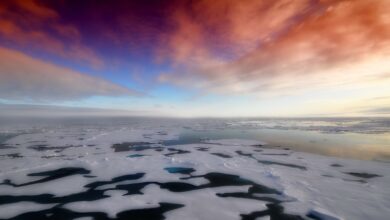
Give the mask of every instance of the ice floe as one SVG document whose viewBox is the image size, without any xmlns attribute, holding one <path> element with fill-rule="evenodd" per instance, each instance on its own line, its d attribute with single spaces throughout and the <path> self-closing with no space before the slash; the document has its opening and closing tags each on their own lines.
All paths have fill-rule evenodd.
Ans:
<svg viewBox="0 0 390 220">
<path fill-rule="evenodd" d="M 28 129 L 11 137 L 3 138 L 2 144 L 10 147 L 0 148 L 0 182 L 0 219 L 165 219 L 306 219 L 387 219 L 390 212 L 390 163 L 349 159 L 325 156 L 291 150 L 286 146 L 276 147 L 257 140 L 241 139 L 204 139 L 189 143 L 179 142 L 165 142 L 179 137 L 180 131 L 170 124 L 162 126 L 144 125 L 137 123 L 133 126 L 89 126 Z M 179 128 L 194 129 L 185 123 Z M 195 124 L 196 129 L 204 128 L 204 124 Z"/>
</svg>

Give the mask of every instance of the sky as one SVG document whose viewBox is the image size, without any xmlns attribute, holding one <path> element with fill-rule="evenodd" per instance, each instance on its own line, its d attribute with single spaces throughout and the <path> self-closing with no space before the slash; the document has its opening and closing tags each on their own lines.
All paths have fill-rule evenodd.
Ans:
<svg viewBox="0 0 390 220">
<path fill-rule="evenodd" d="M 390 116 L 390 0 L 249 0 L 241 1 L 219 0 L 160 0 L 119 0 L 113 1 L 91 0 L 76 1 L 58 0 L 1 0 L 0 5 L 0 113 L 24 115 L 49 114 L 66 108 L 66 112 L 89 114 L 162 116 L 179 117 L 317 117 Z"/>
</svg>

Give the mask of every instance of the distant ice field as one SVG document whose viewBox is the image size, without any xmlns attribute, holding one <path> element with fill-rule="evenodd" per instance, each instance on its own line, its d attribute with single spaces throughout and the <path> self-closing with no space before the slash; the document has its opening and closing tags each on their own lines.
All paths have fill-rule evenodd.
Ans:
<svg viewBox="0 0 390 220">
<path fill-rule="evenodd" d="M 376 118 L 344 119 L 176 119 L 141 118 L 66 118 L 62 119 L 0 119 L 0 219 L 199 219 L 343 219 L 388 219 L 390 208 L 389 120 Z"/>
</svg>

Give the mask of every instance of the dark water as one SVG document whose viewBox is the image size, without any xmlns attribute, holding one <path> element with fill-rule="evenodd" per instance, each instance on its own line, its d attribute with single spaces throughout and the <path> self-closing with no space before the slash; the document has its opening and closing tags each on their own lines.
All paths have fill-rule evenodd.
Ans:
<svg viewBox="0 0 390 220">
<path fill-rule="evenodd" d="M 52 208 L 36 211 L 22 213 L 10 219 L 32 219 L 30 220 L 43 219 L 72 219 L 84 217 L 91 217 L 98 220 L 129 219 L 137 219 L 154 220 L 165 219 L 164 213 L 172 210 L 179 209 L 185 206 L 184 204 L 179 204 L 160 202 L 158 207 L 154 208 L 136 209 L 123 211 L 117 214 L 115 218 L 109 218 L 105 212 L 79 212 L 64 208 L 65 204 L 81 201 L 89 202 L 96 201 L 110 197 L 104 194 L 109 190 L 115 190 L 128 191 L 124 196 L 128 195 L 143 194 L 142 189 L 151 184 L 159 185 L 161 189 L 165 189 L 171 192 L 180 193 L 218 187 L 233 186 L 249 186 L 248 192 L 217 193 L 217 196 L 223 198 L 243 198 L 268 202 L 266 209 L 247 214 L 241 214 L 241 220 L 255 219 L 259 217 L 268 216 L 272 219 L 288 220 L 289 219 L 305 219 L 299 215 L 293 215 L 285 213 L 281 204 L 283 201 L 275 198 L 271 195 L 282 195 L 278 190 L 262 185 L 236 175 L 216 172 L 207 173 L 203 175 L 191 175 L 195 170 L 191 168 L 177 167 L 168 167 L 164 169 L 173 175 L 182 174 L 186 174 L 190 176 L 178 178 L 181 181 L 157 182 L 141 182 L 124 184 L 120 184 L 122 181 L 135 180 L 141 179 L 146 173 L 132 173 L 125 175 L 115 177 L 108 181 L 95 181 L 84 186 L 85 190 L 80 192 L 62 196 L 56 196 L 52 194 L 22 195 L 0 195 L 0 205 L 17 203 L 22 202 L 34 202 L 40 204 L 56 204 Z M 14 184 L 11 180 L 7 180 L 2 183 L 16 188 L 48 182 L 70 176 L 77 175 L 82 175 L 86 178 L 85 174 L 92 172 L 82 167 L 65 167 L 54 170 L 48 170 L 43 172 L 27 174 L 30 176 L 43 177 L 35 181 L 18 184 Z M 207 183 L 196 186 L 184 181 L 193 178 L 205 178 Z M 98 189 L 98 187 L 115 184 L 117 185 L 107 189 Z M 260 197 L 259 194 L 265 194 Z"/>
</svg>

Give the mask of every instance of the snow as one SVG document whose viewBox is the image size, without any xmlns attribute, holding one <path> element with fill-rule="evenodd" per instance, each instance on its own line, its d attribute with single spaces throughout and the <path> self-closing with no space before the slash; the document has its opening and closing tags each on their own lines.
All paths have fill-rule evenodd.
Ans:
<svg viewBox="0 0 390 220">
<path fill-rule="evenodd" d="M 55 205 L 46 205 L 38 204 L 30 202 L 17 202 L 19 203 L 14 203 L 0 206 L 1 219 L 2 218 L 11 218 L 17 216 L 21 211 L 22 208 L 23 212 L 30 212 L 42 210 L 50 208 L 54 206 Z"/>
<path fill-rule="evenodd" d="M 0 157 L 0 182 L 13 184 L 0 184 L 0 219 L 13 218 L 19 214 L 50 209 L 60 203 L 62 208 L 79 213 L 102 212 L 107 214 L 108 218 L 113 219 L 120 213 L 125 211 L 160 207 L 160 203 L 169 203 L 180 204 L 185 206 L 162 213 L 168 219 L 241 219 L 243 215 L 266 210 L 270 201 L 255 198 L 265 198 L 280 200 L 285 214 L 298 215 L 307 219 L 387 219 L 390 212 L 390 163 L 332 157 L 284 149 L 284 147 L 273 147 L 262 141 L 243 139 L 221 139 L 205 140 L 199 143 L 165 146 L 161 144 L 164 140 L 177 139 L 180 132 L 179 126 L 158 126 L 137 124 L 133 126 L 90 126 L 68 127 L 64 126 L 39 128 L 32 132 L 21 132 L 3 142 L 16 148 L 0 149 L 0 155 L 18 153 L 23 157 L 15 158 L 4 156 Z M 89 173 L 73 173 L 38 183 L 33 183 L 48 176 L 28 175 L 67 167 L 75 167 L 85 169 Z M 206 175 L 211 173 L 219 173 L 239 176 L 245 183 L 214 186 Z M 115 152 L 111 145 L 126 142 L 148 142 L 151 148 L 140 151 L 127 151 Z M 97 182 L 103 183 L 94 189 L 105 197 L 98 197 L 87 201 L 82 199 L 68 201 L 66 197 L 89 190 L 88 185 Z M 51 193 L 52 200 L 45 201 L 23 200 L 13 202 L 2 198 L 2 196 L 28 196 L 32 197 Z M 191 174 L 170 173 L 164 168 L 179 167 L 195 169 Z M 253 184 L 270 188 L 276 192 L 250 192 Z M 189 189 L 177 192 L 171 183 L 187 184 Z M 128 193 L 128 188 L 136 184 L 142 184 L 139 193 Z M 376 174 L 371 179 L 349 173 Z M 144 174 L 137 178 L 127 178 L 127 174 Z M 203 129 L 203 124 L 193 124 L 194 129 Z M 266 215 L 256 219 L 270 219 L 270 215 Z M 230 157 L 221 157 L 211 153 L 229 155 Z M 43 150 L 37 150 L 36 145 L 43 145 Z M 226 196 L 219 195 L 244 195 L 248 197 Z M 167 148 L 177 149 L 187 152 L 181 153 Z M 133 153 L 141 156 L 130 158 Z M 89 219 L 87 215 L 77 219 Z M 162 147 L 162 151 L 157 151 L 157 147 Z M 8 131 L 16 131 L 9 127 Z M 181 127 L 190 125 L 184 123 Z"/>
</svg>

